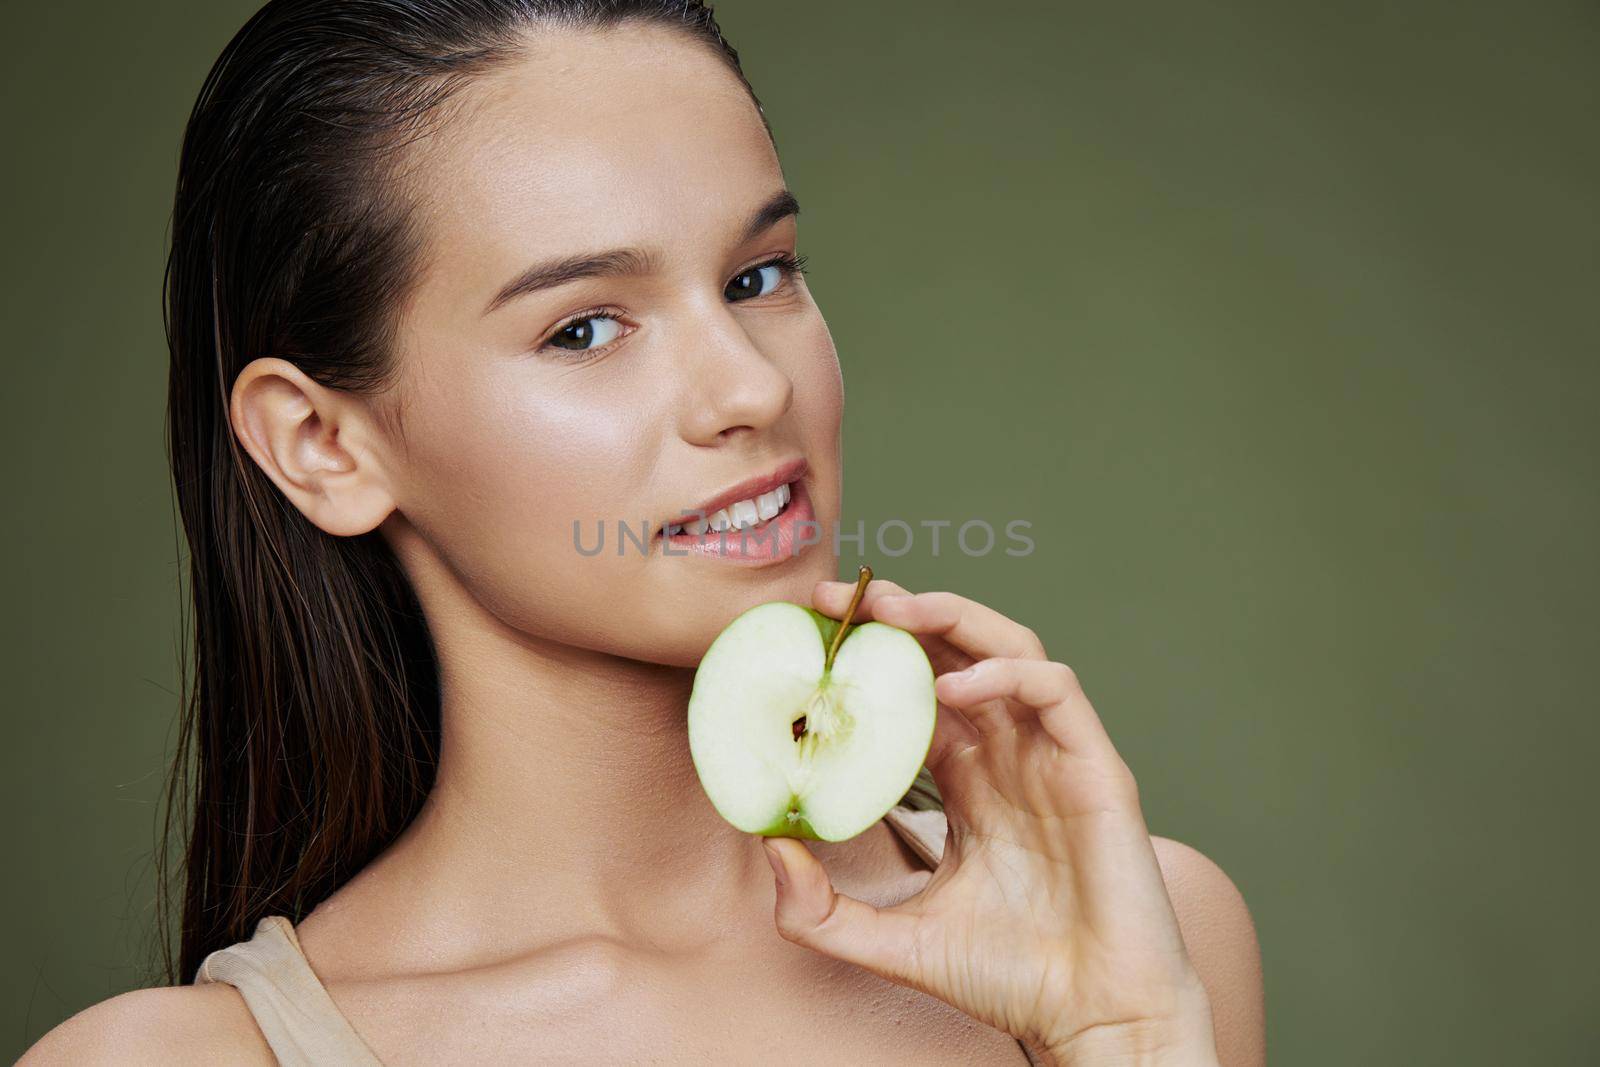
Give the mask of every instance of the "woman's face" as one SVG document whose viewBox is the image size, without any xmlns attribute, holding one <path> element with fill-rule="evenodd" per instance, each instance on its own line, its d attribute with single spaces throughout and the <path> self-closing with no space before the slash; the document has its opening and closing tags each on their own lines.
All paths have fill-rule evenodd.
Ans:
<svg viewBox="0 0 1600 1067">
<path fill-rule="evenodd" d="M 842 386 L 837 355 L 825 321 L 799 274 L 765 263 L 796 251 L 796 219 L 783 205 L 784 178 L 758 112 L 739 81 L 708 48 L 668 29 L 634 25 L 606 33 L 548 31 L 530 43 L 525 59 L 471 84 L 458 99 L 465 105 L 423 149 L 414 178 L 424 200 L 424 272 L 401 317 L 396 433 L 386 464 L 398 522 L 416 531 L 396 542 L 427 606 L 443 575 L 508 626 L 526 633 L 651 662 L 692 666 L 733 613 L 765 600 L 809 602 L 813 582 L 836 575 L 833 538 L 839 507 Z M 686 536 L 664 543 L 660 527 L 741 483 L 773 474 L 797 459 L 806 465 L 782 513 L 770 520 L 781 538 L 797 532 L 816 544 L 759 556 L 774 540 L 765 524 L 750 533 L 753 558 L 737 559 L 738 531 L 728 531 L 728 552 L 691 550 Z M 639 249 L 649 261 L 614 256 L 616 272 L 559 281 L 496 301 L 529 268 L 618 249 Z"/>
</svg>

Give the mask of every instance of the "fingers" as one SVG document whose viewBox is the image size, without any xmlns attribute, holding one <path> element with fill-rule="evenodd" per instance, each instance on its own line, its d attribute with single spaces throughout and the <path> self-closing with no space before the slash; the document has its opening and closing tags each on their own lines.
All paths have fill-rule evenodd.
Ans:
<svg viewBox="0 0 1600 1067">
<path fill-rule="evenodd" d="M 887 979 L 904 984 L 913 983 L 913 916 L 893 909 L 882 909 L 835 891 L 824 867 L 800 840 L 776 837 L 761 839 L 774 870 L 776 888 L 775 921 L 780 935 L 791 942 L 868 969 Z"/>
<path fill-rule="evenodd" d="M 815 585 L 813 595 L 814 603 L 817 609 L 839 618 L 847 608 L 855 588 L 855 582 L 823 580 Z M 872 605 L 886 595 L 907 595 L 907 591 L 896 583 L 883 579 L 874 579 L 869 582 L 855 613 L 855 619 L 864 621 L 872 618 Z"/>
<path fill-rule="evenodd" d="M 1000 698 L 1007 698 L 1035 711 L 1041 726 L 1063 748 L 1090 756 L 1112 749 L 1110 740 L 1071 667 L 1059 662 L 1009 658 L 984 659 L 966 670 L 937 677 L 934 688 L 939 701 L 967 713 L 982 734 L 1008 724 L 991 715 L 974 718 L 970 709 L 1002 707 Z"/>
<path fill-rule="evenodd" d="M 1048 657 L 1035 632 L 989 607 L 953 593 L 940 591 L 911 594 L 892 582 L 876 579 L 869 583 L 855 616 L 874 619 L 919 635 L 937 635 L 976 660 L 993 657 L 1044 660 Z M 818 610 L 838 615 L 846 609 L 855 586 L 851 583 L 819 582 L 813 594 Z"/>
</svg>

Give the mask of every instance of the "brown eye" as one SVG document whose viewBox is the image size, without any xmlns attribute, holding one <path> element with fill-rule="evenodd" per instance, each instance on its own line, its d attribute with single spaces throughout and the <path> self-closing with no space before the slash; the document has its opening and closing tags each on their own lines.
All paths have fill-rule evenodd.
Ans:
<svg viewBox="0 0 1600 1067">
<path fill-rule="evenodd" d="M 556 332 L 549 340 L 548 345 L 571 351 L 584 351 L 604 346 L 616 338 L 620 332 L 620 327 L 613 316 L 601 314 L 590 314 L 573 321 Z M 598 329 L 594 328 L 596 323 L 604 324 Z"/>
<path fill-rule="evenodd" d="M 784 271 L 779 263 L 769 263 L 752 268 L 735 278 L 724 292 L 729 300 L 739 300 L 764 295 L 776 289 L 784 279 Z"/>
</svg>

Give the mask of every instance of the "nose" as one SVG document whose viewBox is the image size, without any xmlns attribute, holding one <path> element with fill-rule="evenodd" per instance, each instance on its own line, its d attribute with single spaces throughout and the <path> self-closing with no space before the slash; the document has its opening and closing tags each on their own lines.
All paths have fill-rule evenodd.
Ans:
<svg viewBox="0 0 1600 1067">
<path fill-rule="evenodd" d="M 790 375 L 761 349 L 727 304 L 719 302 L 719 307 L 697 319 L 698 332 L 681 363 L 686 387 L 682 409 L 682 437 L 693 444 L 716 445 L 739 435 L 762 431 L 772 426 L 790 409 L 794 400 L 794 383 Z"/>
</svg>

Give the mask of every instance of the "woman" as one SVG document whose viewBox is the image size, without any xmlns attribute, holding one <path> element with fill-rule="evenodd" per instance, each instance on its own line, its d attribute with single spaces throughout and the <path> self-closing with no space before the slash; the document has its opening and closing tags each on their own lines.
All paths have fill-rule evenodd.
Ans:
<svg viewBox="0 0 1600 1067">
<path fill-rule="evenodd" d="M 850 597 L 831 538 L 744 558 L 668 548 L 662 525 L 696 506 L 778 492 L 784 509 L 757 528 L 840 517 L 842 384 L 835 349 L 796 255 L 796 213 L 760 106 L 708 10 L 688 0 L 273 0 L 231 42 L 204 85 L 183 143 L 168 280 L 171 460 L 191 555 L 196 655 L 170 809 L 194 812 L 183 868 L 181 950 L 164 987 L 129 992 L 86 1010 L 47 1034 L 23 1062 L 358 1062 L 1259 1063 L 1263 1045 L 1257 949 L 1247 912 L 1227 877 L 1196 851 L 1147 836 L 1134 783 L 1075 679 L 1024 626 L 964 597 L 873 582 L 856 612 L 916 633 L 938 671 L 939 721 L 921 787 L 887 819 L 844 843 L 753 838 L 720 819 L 697 782 L 683 720 L 694 667 L 722 625 L 753 603 L 793 599 L 840 618 Z M 580 552 L 573 529 L 635 522 L 651 517 L 645 550 Z"/>
</svg>

